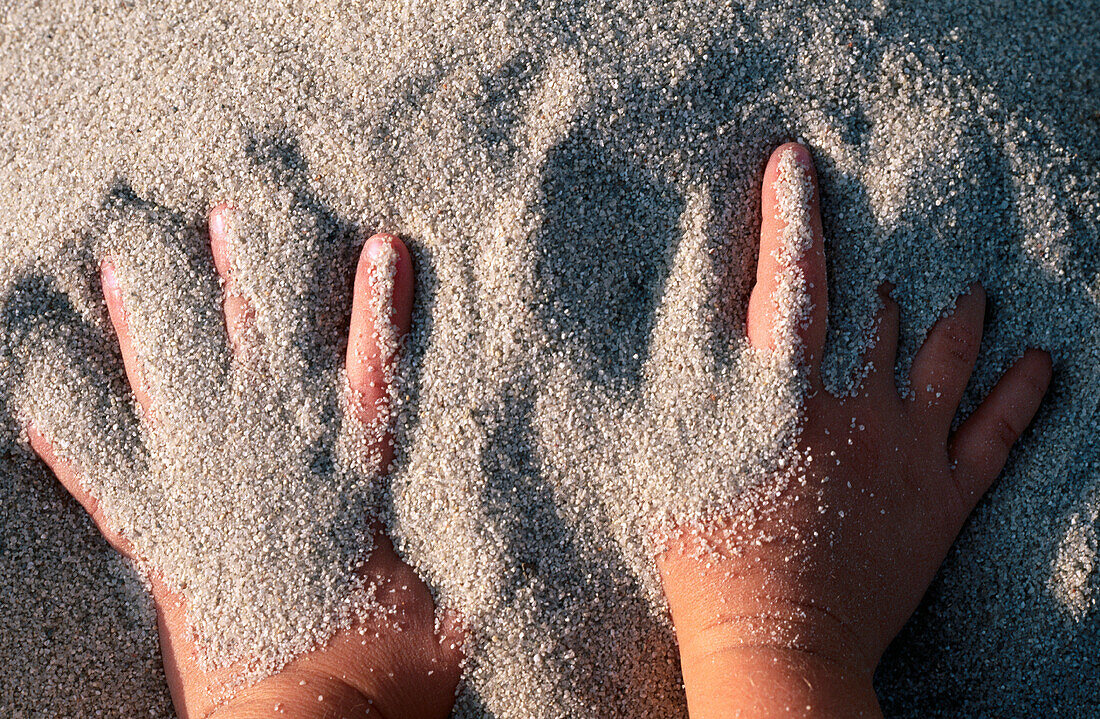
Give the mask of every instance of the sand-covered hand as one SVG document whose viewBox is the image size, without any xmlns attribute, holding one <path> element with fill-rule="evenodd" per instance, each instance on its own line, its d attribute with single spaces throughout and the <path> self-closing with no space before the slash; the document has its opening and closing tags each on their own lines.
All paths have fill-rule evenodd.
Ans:
<svg viewBox="0 0 1100 719">
<path fill-rule="evenodd" d="M 764 178 L 759 266 L 746 320 L 749 341 L 763 352 L 789 352 L 799 359 L 805 375 L 804 417 L 796 447 L 764 494 L 769 500 L 721 518 L 682 526 L 658 561 L 679 642 L 690 714 L 695 719 L 730 716 L 874 716 L 880 714 L 870 679 L 886 647 L 916 607 L 971 510 L 1002 469 L 1011 447 L 1032 420 L 1051 378 L 1051 359 L 1045 352 L 1030 349 L 1004 375 L 985 400 L 953 433 L 952 424 L 979 352 L 986 297 L 977 282 L 930 331 L 912 365 L 908 390 L 902 393 L 894 380 L 900 310 L 883 286 L 875 343 L 866 355 L 868 374 L 853 395 L 836 397 L 823 386 L 818 368 L 826 338 L 827 294 L 819 193 L 809 151 L 791 143 L 772 153 Z"/>
<path fill-rule="evenodd" d="M 454 617 L 438 616 L 430 592 L 413 569 L 399 559 L 388 539 L 378 530 L 367 562 L 359 569 L 373 606 L 349 626 L 339 627 L 323 645 L 303 654 L 255 684 L 243 680 L 249 661 L 248 657 L 220 667 L 195 640 L 184 593 L 176 588 L 136 550 L 133 544 L 104 513 L 75 465 L 65 459 L 50 438 L 33 425 L 28 430 L 32 446 L 89 514 L 112 547 L 146 568 L 156 606 L 165 669 L 176 710 L 182 719 L 223 719 L 281 715 L 297 717 L 350 716 L 442 717 L 449 714 L 460 672 L 462 631 Z M 392 460 L 393 444 L 388 428 L 395 363 L 403 336 L 409 329 L 413 288 L 413 269 L 408 250 L 397 237 L 376 234 L 363 248 L 356 276 L 347 359 L 349 410 L 366 435 L 364 453 L 384 472 Z M 262 372 L 261 334 L 256 329 L 256 310 L 235 275 L 232 252 L 235 219 L 233 207 L 220 203 L 209 215 L 211 256 L 222 285 L 226 340 L 238 364 L 255 364 L 248 371 Z M 158 424 L 158 385 L 146 378 L 146 368 L 158 360 L 141 346 L 130 329 L 121 273 L 109 256 L 100 266 L 103 291 L 133 395 L 147 424 Z"/>
</svg>

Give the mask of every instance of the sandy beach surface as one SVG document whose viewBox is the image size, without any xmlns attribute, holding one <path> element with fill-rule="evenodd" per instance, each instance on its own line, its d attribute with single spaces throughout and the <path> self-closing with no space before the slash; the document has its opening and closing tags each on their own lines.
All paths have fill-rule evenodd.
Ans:
<svg viewBox="0 0 1100 719">
<path fill-rule="evenodd" d="M 1032 0 L 871 2 L 549 1 L 441 2 L 12 0 L 0 13 L 0 716 L 21 717 L 173 717 L 159 656 L 154 613 L 137 570 L 116 555 L 28 446 L 21 428 L 32 420 L 83 472 L 105 511 L 191 604 L 198 634 L 217 661 L 248 657 L 270 669 L 329 634 L 341 619 L 371 517 L 383 518 L 397 547 L 444 603 L 463 613 L 475 636 L 455 715 L 465 718 L 686 716 L 672 635 L 649 554 L 656 518 L 691 516 L 731 503 L 773 466 L 798 419 L 797 390 L 783 368 L 761 362 L 741 338 L 759 223 L 758 190 L 767 153 L 794 138 L 812 148 L 820 177 L 830 280 L 826 381 L 838 393 L 858 383 L 879 283 L 893 281 L 903 314 L 899 380 L 928 329 L 975 278 L 989 293 L 986 338 L 962 411 L 969 411 L 1026 346 L 1046 348 L 1055 358 L 1052 390 L 1000 479 L 969 521 L 919 610 L 889 650 L 875 681 L 888 717 L 1094 716 L 1100 709 L 1100 4 Z M 355 260 L 366 236 L 383 229 L 406 239 L 418 270 L 413 326 L 403 368 L 395 472 L 379 479 L 359 461 L 343 415 L 343 361 Z M 228 359 L 205 223 L 210 207 L 227 199 L 239 208 L 236 267 L 263 338 L 263 372 L 243 372 Z M 98 283 L 99 260 L 113 257 L 160 402 L 156 432 L 142 424 L 129 392 Z"/>
</svg>

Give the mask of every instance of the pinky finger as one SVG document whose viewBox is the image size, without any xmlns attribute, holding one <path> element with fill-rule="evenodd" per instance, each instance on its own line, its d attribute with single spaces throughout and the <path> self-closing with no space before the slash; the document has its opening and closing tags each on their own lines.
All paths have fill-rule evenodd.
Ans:
<svg viewBox="0 0 1100 719">
<path fill-rule="evenodd" d="M 158 572 L 145 575 L 151 584 L 152 596 L 157 606 L 164 668 L 172 697 L 183 697 L 189 686 L 203 686 L 196 679 L 202 674 L 196 663 L 196 650 L 184 638 L 189 636 L 190 629 L 183 596 L 171 590 Z M 81 505 L 90 516 L 100 533 L 112 548 L 132 561 L 137 560 L 137 553 L 132 544 L 107 521 L 98 502 L 82 485 L 79 472 L 71 463 L 59 456 L 54 446 L 32 423 L 26 430 L 32 449 L 47 465 L 65 488 Z M 186 674 L 190 682 L 183 680 Z"/>
<path fill-rule="evenodd" d="M 77 471 L 70 463 L 59 456 L 53 445 L 34 425 L 27 428 L 31 448 L 47 465 L 65 488 L 81 505 L 89 515 L 105 539 L 115 550 L 132 559 L 134 557 L 132 544 L 107 522 L 96 499 L 83 487 Z"/>
<path fill-rule="evenodd" d="M 1012 447 L 1032 420 L 1049 385 L 1052 370 L 1050 354 L 1040 350 L 1029 349 L 1005 374 L 982 403 L 954 434 L 950 444 L 950 455 L 955 464 L 955 478 L 968 512 L 1002 470 Z"/>
<path fill-rule="evenodd" d="M 145 417 L 151 419 L 151 401 L 144 375 L 141 368 L 141 362 L 135 347 L 129 325 L 128 317 L 123 302 L 123 297 L 114 265 L 110 259 L 105 259 L 101 265 L 101 282 L 105 300 L 111 321 L 117 336 L 126 374 L 134 396 Z"/>
</svg>

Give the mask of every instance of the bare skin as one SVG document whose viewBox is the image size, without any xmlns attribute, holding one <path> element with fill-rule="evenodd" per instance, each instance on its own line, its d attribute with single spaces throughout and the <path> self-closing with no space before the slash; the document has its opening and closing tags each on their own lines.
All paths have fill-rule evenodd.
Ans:
<svg viewBox="0 0 1100 719">
<path fill-rule="evenodd" d="M 871 684 L 873 672 L 889 642 L 912 614 L 972 509 L 1000 472 L 1010 450 L 1035 413 L 1051 379 L 1051 359 L 1045 352 L 1030 349 L 1007 371 L 977 410 L 952 434 L 951 425 L 976 360 L 982 333 L 985 297 L 978 283 L 959 299 L 955 311 L 934 325 L 913 363 L 910 377 L 913 396 L 900 396 L 894 380 L 899 314 L 888 288 L 883 288 L 877 342 L 867 355 L 874 367 L 856 397 L 838 398 L 823 389 L 818 371 L 827 324 L 826 274 L 816 180 L 814 176 L 813 245 L 798 263 L 808 280 L 814 309 L 811 322 L 801 331 L 810 382 L 799 452 L 814 457 L 804 468 L 805 483 L 788 481 L 780 499 L 750 519 L 682 527 L 658 562 L 677 635 L 691 719 L 730 717 L 827 717 L 882 716 Z M 778 274 L 789 270 L 773 257 L 783 225 L 776 215 L 775 181 L 780 153 L 790 148 L 813 176 L 811 157 L 806 149 L 792 143 L 774 151 L 764 177 L 759 267 L 746 318 L 749 343 L 761 349 L 776 349 L 773 335 L 778 309 L 772 298 Z"/>
<path fill-rule="evenodd" d="M 361 572 L 378 587 L 378 600 L 395 614 L 341 631 L 322 646 L 297 659 L 275 675 L 233 694 L 234 669 L 203 671 L 187 620 L 185 601 L 158 576 L 151 577 L 165 669 L 177 714 L 183 719 L 246 719 L 265 717 L 376 719 L 396 717 L 433 718 L 449 716 L 461 670 L 462 628 L 453 616 L 440 617 L 438 632 L 436 610 L 429 590 L 410 567 L 396 555 L 389 540 L 379 532 L 376 547 Z M 401 335 L 409 330 L 414 274 L 408 250 L 398 238 L 377 234 L 365 244 L 357 272 L 346 364 L 356 414 L 368 424 L 386 397 L 383 362 L 376 344 L 368 275 L 373 257 L 388 243 L 398 254 L 391 321 Z M 214 268 L 223 279 L 226 340 L 240 363 L 249 361 L 249 343 L 255 339 L 254 308 L 237 287 L 232 269 L 231 240 L 232 207 L 222 204 L 210 211 L 209 226 Z M 130 332 L 118 282 L 123 281 L 109 257 L 102 264 L 102 284 L 109 313 L 117 335 L 130 385 L 147 421 L 156 421 L 157 404 L 142 376 L 143 357 Z M 109 543 L 126 557 L 135 558 L 134 547 L 107 522 L 94 498 L 84 491 L 80 471 L 57 454 L 48 438 L 32 427 L 27 430 L 33 447 L 71 494 L 82 504 Z M 383 467 L 389 464 L 393 446 L 383 441 Z"/>
</svg>

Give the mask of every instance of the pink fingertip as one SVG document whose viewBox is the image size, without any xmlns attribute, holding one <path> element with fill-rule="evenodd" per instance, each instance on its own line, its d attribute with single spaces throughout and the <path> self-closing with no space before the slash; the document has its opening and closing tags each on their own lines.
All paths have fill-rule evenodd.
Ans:
<svg viewBox="0 0 1100 719">
<path fill-rule="evenodd" d="M 228 229 L 229 220 L 229 216 L 233 209 L 232 205 L 228 203 L 220 203 L 213 208 L 210 212 L 208 221 L 210 233 L 224 236 Z"/>
<path fill-rule="evenodd" d="M 105 259 L 101 264 L 101 281 L 103 286 L 106 291 L 113 293 L 118 292 L 118 282 L 116 273 L 113 264 L 109 259 Z"/>
<path fill-rule="evenodd" d="M 381 233 L 374 235 L 368 239 L 366 247 L 366 254 L 373 262 L 383 258 L 383 253 L 389 248 L 395 247 L 399 240 L 392 235 Z"/>
<path fill-rule="evenodd" d="M 784 152 L 791 151 L 795 155 L 796 161 L 806 169 L 811 170 L 814 166 L 812 154 L 806 146 L 798 142 L 791 141 L 779 146 L 772 152 L 772 157 L 776 158 L 781 157 Z"/>
</svg>

